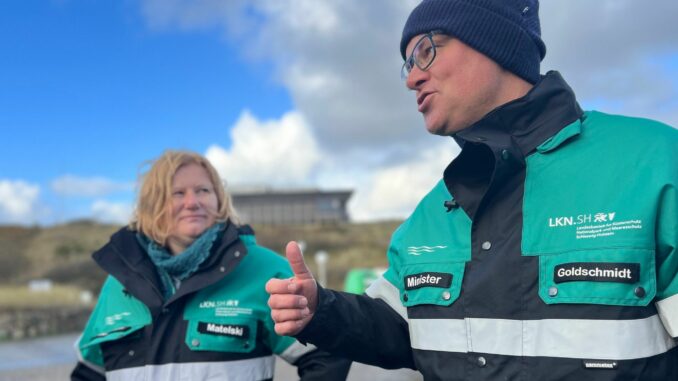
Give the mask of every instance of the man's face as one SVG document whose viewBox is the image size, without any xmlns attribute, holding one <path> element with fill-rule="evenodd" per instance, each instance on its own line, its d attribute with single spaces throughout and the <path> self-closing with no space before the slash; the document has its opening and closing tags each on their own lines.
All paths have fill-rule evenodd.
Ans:
<svg viewBox="0 0 678 381">
<path fill-rule="evenodd" d="M 450 135 L 467 127 L 479 120 L 492 110 L 503 103 L 499 96 L 505 71 L 493 61 L 457 39 L 448 36 L 436 34 L 432 37 L 436 51 L 435 59 L 425 71 L 414 65 L 406 80 L 407 88 L 415 91 L 418 110 L 423 114 L 427 130 L 432 134 L 443 135 Z M 406 57 L 409 57 L 415 45 L 424 35 L 419 35 L 411 38 L 406 50 Z"/>
</svg>

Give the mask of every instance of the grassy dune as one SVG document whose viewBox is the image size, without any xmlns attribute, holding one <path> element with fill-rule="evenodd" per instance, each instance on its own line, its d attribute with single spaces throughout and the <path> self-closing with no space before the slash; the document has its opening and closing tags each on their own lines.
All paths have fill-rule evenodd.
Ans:
<svg viewBox="0 0 678 381">
<path fill-rule="evenodd" d="M 88 221 L 80 221 L 46 228 L 32 227 L 0 226 L 0 306 L 12 305 L 53 303 L 67 305 L 78 299 L 81 290 L 90 290 L 96 295 L 106 274 L 90 259 L 91 253 L 107 242 L 110 236 L 120 226 L 99 224 Z M 307 261 L 311 269 L 316 270 L 312 255 L 321 249 L 329 253 L 328 272 L 328 283 L 331 288 L 342 288 L 346 272 L 355 267 L 386 266 L 386 250 L 391 234 L 400 222 L 387 222 L 356 224 L 321 225 L 253 226 L 260 244 L 282 254 L 286 243 L 291 240 L 305 240 Z M 54 294 L 29 293 L 26 286 L 27 281 L 39 278 L 51 279 L 55 285 Z"/>
<path fill-rule="evenodd" d="M 400 223 L 399 221 L 387 221 L 387 222 L 334 225 L 263 226 L 255 226 L 258 243 L 268 247 L 280 253 L 284 253 L 284 247 L 289 240 L 303 240 L 306 244 L 305 256 L 307 263 L 313 272 L 316 269 L 313 256 L 318 250 L 324 250 L 329 254 L 328 269 L 328 283 L 331 288 L 339 289 L 343 288 L 343 280 L 346 274 L 351 268 L 360 267 L 383 267 L 387 266 L 386 253 L 391 234 Z"/>
<path fill-rule="evenodd" d="M 31 292 L 27 286 L 5 286 L 0 287 L 0 308 L 5 307 L 21 308 L 30 307 L 47 307 L 80 306 L 84 304 L 79 297 L 83 291 L 77 287 L 60 285 L 53 286 L 51 290 L 47 291 Z"/>
</svg>

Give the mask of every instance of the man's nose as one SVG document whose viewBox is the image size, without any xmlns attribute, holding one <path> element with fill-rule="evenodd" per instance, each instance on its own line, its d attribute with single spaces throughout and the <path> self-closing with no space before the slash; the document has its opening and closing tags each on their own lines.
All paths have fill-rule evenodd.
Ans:
<svg viewBox="0 0 678 381">
<path fill-rule="evenodd" d="M 405 82 L 408 89 L 413 90 L 417 90 L 425 81 L 428 75 L 427 71 L 421 70 L 418 66 L 414 65 L 410 71 L 407 77 Z"/>
</svg>

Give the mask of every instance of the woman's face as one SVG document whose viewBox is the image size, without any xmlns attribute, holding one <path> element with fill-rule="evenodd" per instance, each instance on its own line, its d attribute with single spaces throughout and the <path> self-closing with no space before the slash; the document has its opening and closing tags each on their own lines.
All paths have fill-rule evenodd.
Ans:
<svg viewBox="0 0 678 381">
<path fill-rule="evenodd" d="M 178 254 L 191 244 L 194 240 L 215 223 L 218 210 L 218 200 L 212 183 L 206 170 L 200 164 L 188 164 L 179 168 L 172 179 L 171 199 L 172 215 L 172 226 L 168 240 L 169 247 L 174 254 Z"/>
</svg>

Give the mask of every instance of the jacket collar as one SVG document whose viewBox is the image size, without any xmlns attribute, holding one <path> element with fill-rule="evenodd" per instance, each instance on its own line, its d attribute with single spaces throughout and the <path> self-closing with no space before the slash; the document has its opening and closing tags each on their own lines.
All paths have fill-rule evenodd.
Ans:
<svg viewBox="0 0 678 381">
<path fill-rule="evenodd" d="M 132 294 L 153 310 L 162 307 L 163 299 L 160 290 L 160 281 L 154 265 L 136 238 L 136 232 L 126 227 L 115 233 L 107 244 L 93 254 L 93 258 L 101 268 L 114 277 Z M 180 288 L 165 304 L 169 304 L 183 296 L 211 285 L 219 281 L 236 267 L 247 253 L 244 243 L 239 238 L 239 234 L 248 232 L 227 221 L 226 227 L 213 244 L 210 257 L 201 264 L 197 272 L 183 282 Z"/>
<path fill-rule="evenodd" d="M 579 132 L 579 121 L 583 114 L 570 88 L 557 72 L 549 72 L 524 96 L 499 107 L 468 128 L 458 132 L 453 136 L 462 148 L 461 152 L 444 171 L 444 179 L 447 189 L 457 202 L 449 204 L 461 206 L 470 218 L 474 219 L 476 215 L 501 187 L 514 179 L 524 175 L 525 158 L 536 150 L 552 150 Z"/>
<path fill-rule="evenodd" d="M 153 310 L 162 306 L 162 295 L 159 277 L 150 260 L 136 238 L 136 232 L 124 227 L 112 235 L 108 243 L 92 255 L 93 260 L 105 271 L 116 279 L 124 286 L 125 290 L 137 298 Z"/>
<path fill-rule="evenodd" d="M 216 239 L 212 247 L 210 256 L 205 260 L 194 274 L 185 280 L 177 291 L 165 304 L 169 304 L 185 295 L 195 292 L 208 287 L 220 281 L 228 274 L 235 269 L 248 252 L 244 243 L 239 237 L 239 231 L 238 227 L 229 222 L 221 236 Z"/>
<path fill-rule="evenodd" d="M 453 136 L 462 148 L 467 142 L 484 143 L 492 148 L 507 149 L 513 154 L 518 154 L 523 158 L 531 153 L 541 144 L 567 126 L 578 120 L 583 113 L 575 98 L 573 91 L 558 72 L 550 71 L 524 96 L 498 107 L 470 127 L 458 132 Z"/>
</svg>

